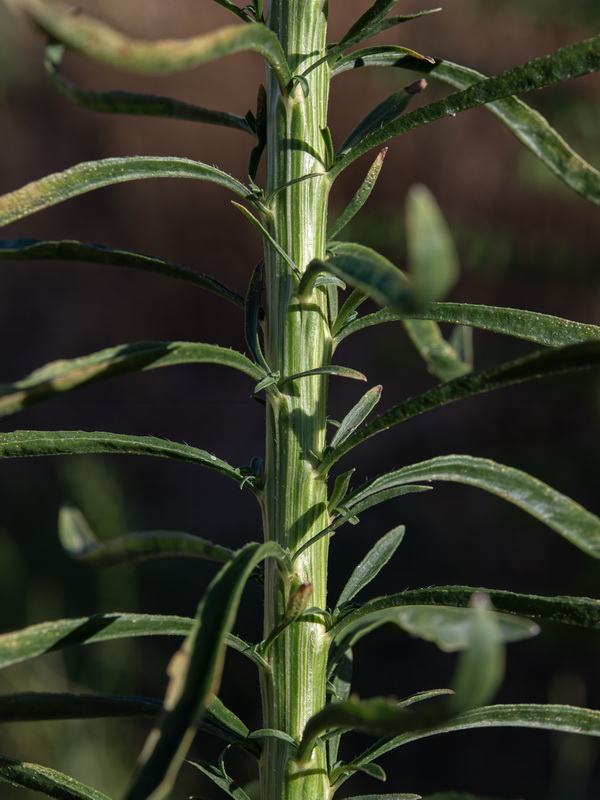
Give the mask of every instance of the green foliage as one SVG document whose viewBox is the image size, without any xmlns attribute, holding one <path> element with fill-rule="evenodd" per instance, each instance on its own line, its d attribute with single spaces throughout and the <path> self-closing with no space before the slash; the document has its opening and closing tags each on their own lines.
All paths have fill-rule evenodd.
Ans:
<svg viewBox="0 0 600 800">
<path fill-rule="evenodd" d="M 152 256 L 69 240 L 7 239 L 0 243 L 0 260 L 77 261 L 148 271 L 208 291 L 244 310 L 242 328 L 250 357 L 218 345 L 195 342 L 146 342 L 113 346 L 87 356 L 49 363 L 21 380 L 0 385 L 0 415 L 11 415 L 41 401 L 108 378 L 184 363 L 229 366 L 252 379 L 255 393 L 265 389 L 266 457 L 237 468 L 206 450 L 153 436 L 81 431 L 12 431 L 0 433 L 0 459 L 97 453 L 162 457 L 208 468 L 252 492 L 262 514 L 265 541 L 234 549 L 182 531 L 152 530 L 99 540 L 78 508 L 65 503 L 59 515 L 60 541 L 69 556 L 97 567 L 171 556 L 203 557 L 221 566 L 202 595 L 194 618 L 133 613 L 104 613 L 42 623 L 0 635 L 0 668 L 14 665 L 54 651 L 102 641 L 148 636 L 176 636 L 184 639 L 169 665 L 165 701 L 100 692 L 13 692 L 0 699 L 2 721 L 160 716 L 146 742 L 123 800 L 159 800 L 176 794 L 175 779 L 198 729 L 227 742 L 216 765 L 195 757 L 187 762 L 235 800 L 294 800 L 331 797 L 356 772 L 383 781 L 387 775 L 375 760 L 392 749 L 433 735 L 476 728 L 512 726 L 600 736 L 600 711 L 561 705 L 491 704 L 504 674 L 504 644 L 533 637 L 544 620 L 596 630 L 600 627 L 600 600 L 566 596 L 551 597 L 466 586 L 409 589 L 355 605 L 354 601 L 393 559 L 406 534 L 401 524 L 363 548 L 367 553 L 352 571 L 333 610 L 326 605 L 329 539 L 335 531 L 384 501 L 430 490 L 440 480 L 480 488 L 520 508 L 590 556 L 600 558 L 600 520 L 575 501 L 523 471 L 477 456 L 445 455 L 398 467 L 351 488 L 355 467 L 330 475 L 334 463 L 372 436 L 429 411 L 480 393 L 600 366 L 600 327 L 526 310 L 447 301 L 459 278 L 458 256 L 443 212 L 426 186 L 414 186 L 406 199 L 406 273 L 373 248 L 336 238 L 365 205 L 381 172 L 387 148 L 380 150 L 351 201 L 327 231 L 329 191 L 337 176 L 362 155 L 411 129 L 484 105 L 566 184 L 593 202 L 600 203 L 600 173 L 576 154 L 540 114 L 514 96 L 600 70 L 600 36 L 574 44 L 491 77 L 400 45 L 377 45 L 347 52 L 373 36 L 440 9 L 389 17 L 398 0 L 374 0 L 337 43 L 326 44 L 327 22 L 321 0 L 274 0 L 241 6 L 230 0 L 214 0 L 237 18 L 236 24 L 193 38 L 147 42 L 129 37 L 54 0 L 4 0 L 49 37 L 44 64 L 54 86 L 71 101 L 87 110 L 169 118 L 228 127 L 255 137 L 246 184 L 217 167 L 181 157 L 133 156 L 86 162 L 39 179 L 0 197 L 0 225 L 7 225 L 91 190 L 131 180 L 173 177 L 207 181 L 231 191 L 246 204 L 233 203 L 261 235 L 265 254 L 249 276 L 245 298 L 210 276 Z M 265 59 L 268 77 L 257 93 L 256 111 L 240 116 L 154 95 L 85 90 L 60 74 L 65 49 L 120 69 L 147 73 L 185 70 L 244 50 Z M 335 348 L 349 335 L 383 322 L 400 322 L 437 384 L 420 395 L 403 400 L 367 422 L 383 393 L 380 384 L 368 389 L 327 435 L 327 389 L 330 376 L 367 381 L 362 371 L 331 363 Z M 353 645 L 387 624 L 458 655 L 449 687 L 423 691 L 402 699 L 352 695 Z M 363 66 L 386 66 L 422 72 L 457 89 L 449 96 L 407 111 L 426 84 L 424 78 L 393 93 L 364 116 L 335 150 L 327 118 L 329 83 L 336 75 Z M 263 717 L 254 732 L 218 698 L 226 649 L 245 655 L 259 675 Z M 100 792 L 47 767 L 0 756 L 0 781 L 64 800 L 110 800 Z M 472 329 L 513 336 L 546 348 L 514 360 L 473 372 Z M 264 583 L 263 639 L 249 644 L 232 633 L 246 584 L 252 578 Z M 241 748 L 259 761 L 259 788 L 239 786 L 224 764 L 232 748 Z M 340 738 L 353 729 L 379 738 L 351 761 L 338 760 Z M 417 800 L 418 794 L 356 796 L 353 800 Z M 267 149 L 264 187 L 257 186 L 259 160 Z M 383 308 L 360 316 L 359 308 L 369 298 Z M 447 339 L 439 323 L 457 326 Z M 428 798 L 468 797 L 442 792 Z"/>
</svg>

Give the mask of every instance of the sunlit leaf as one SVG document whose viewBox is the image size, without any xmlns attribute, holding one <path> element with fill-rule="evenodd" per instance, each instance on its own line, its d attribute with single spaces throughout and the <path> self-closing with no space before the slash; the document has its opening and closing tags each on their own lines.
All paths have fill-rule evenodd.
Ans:
<svg viewBox="0 0 600 800">
<path fill-rule="evenodd" d="M 43 766 L 0 756 L 0 781 L 12 785 L 38 792 L 60 800 L 111 800 L 108 796 L 60 772 Z"/>
<path fill-rule="evenodd" d="M 281 388 L 288 383 L 302 378 L 321 375 L 329 375 L 362 381 L 368 380 L 365 375 L 357 370 L 339 365 L 326 365 L 288 376 L 284 376 L 278 382 L 278 387 Z"/>
<path fill-rule="evenodd" d="M 336 605 L 337 608 L 350 600 L 375 578 L 392 557 L 399 546 L 404 536 L 405 526 L 398 526 L 390 531 L 381 538 L 367 554 L 363 560 L 356 567 L 341 593 Z"/>
<path fill-rule="evenodd" d="M 383 148 L 371 166 L 365 179 L 348 205 L 341 214 L 331 226 L 327 232 L 327 237 L 328 241 L 333 240 L 340 233 L 363 206 L 372 192 L 382 167 L 388 148 Z"/>
<path fill-rule="evenodd" d="M 371 412 L 380 400 L 382 391 L 382 385 L 377 385 L 366 392 L 349 412 L 345 415 L 330 444 L 330 446 L 335 448 L 357 429 Z"/>
</svg>

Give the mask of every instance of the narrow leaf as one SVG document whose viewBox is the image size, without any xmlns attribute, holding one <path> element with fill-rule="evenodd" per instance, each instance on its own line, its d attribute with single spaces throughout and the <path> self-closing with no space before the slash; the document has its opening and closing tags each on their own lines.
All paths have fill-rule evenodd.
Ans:
<svg viewBox="0 0 600 800">
<path fill-rule="evenodd" d="M 330 446 L 334 448 L 340 444 L 357 429 L 371 412 L 380 400 L 383 386 L 377 385 L 365 393 L 358 402 L 346 415 L 343 419 L 331 442 Z"/>
<path fill-rule="evenodd" d="M 248 14 L 245 8 L 240 8 L 234 3 L 230 0 L 214 0 L 212 1 L 225 8 L 233 13 L 244 21 L 251 23 L 252 19 Z"/>
<path fill-rule="evenodd" d="M 394 137 L 427 123 L 482 105 L 501 100 L 516 94 L 537 89 L 596 71 L 600 68 L 600 36 L 561 48 L 551 55 L 532 60 L 523 65 L 503 72 L 494 77 L 482 80 L 462 91 L 408 113 L 369 136 L 351 151 L 340 158 L 329 173 L 333 179 L 358 157 Z M 596 202 L 600 202 L 600 180 L 595 176 L 590 176 L 590 186 L 585 195 Z"/>
<path fill-rule="evenodd" d="M 380 152 L 371 166 L 364 181 L 359 188 L 356 194 L 342 213 L 331 226 L 327 232 L 327 241 L 333 240 L 346 226 L 362 207 L 365 203 L 373 190 L 383 164 L 388 148 L 384 148 Z"/>
<path fill-rule="evenodd" d="M 325 455 L 320 470 L 323 474 L 344 454 L 373 435 L 420 414 L 463 398 L 520 383 L 529 380 L 581 369 L 587 369 L 600 366 L 600 341 L 590 341 L 549 351 L 537 352 L 531 355 L 482 372 L 476 372 L 440 385 L 427 392 L 393 407 L 379 416 L 349 437 L 340 447 L 330 451 Z"/>
<path fill-rule="evenodd" d="M 486 108 L 504 123 L 515 136 L 554 173 L 575 191 L 583 196 L 598 202 L 600 179 L 600 172 L 587 162 L 568 145 L 541 114 L 516 97 L 507 98 L 486 104 Z M 407 56 L 392 45 L 357 51 L 336 62 L 332 74 L 338 74 L 348 69 L 366 66 L 391 66 L 427 73 L 459 89 L 465 89 L 487 77 L 472 69 L 444 60 L 437 60 L 434 65 Z"/>
<path fill-rule="evenodd" d="M 81 163 L 62 172 L 51 174 L 0 197 L 0 227 L 87 192 L 121 182 L 152 178 L 188 178 L 208 181 L 224 187 L 245 198 L 249 197 L 249 190 L 233 177 L 215 167 L 183 158 L 155 156 L 128 156 Z"/>
<path fill-rule="evenodd" d="M 110 378 L 129 373 L 150 370 L 161 367 L 193 363 L 211 363 L 231 367 L 245 373 L 256 381 L 260 380 L 264 375 L 263 371 L 238 351 L 217 346 L 190 342 L 143 342 L 136 344 L 113 347 L 79 358 L 52 362 L 38 369 L 22 380 L 9 384 L 0 384 L 0 416 L 12 414 L 22 410 L 32 404 L 70 391 L 77 388 L 103 381 Z"/>
<path fill-rule="evenodd" d="M 459 377 L 472 371 L 472 367 L 461 359 L 453 347 L 443 336 L 437 323 L 429 320 L 409 320 L 405 319 L 402 323 L 410 339 L 418 352 L 426 363 L 429 372 L 440 380 L 445 381 Z"/>
<path fill-rule="evenodd" d="M 114 566 L 156 558 L 180 556 L 195 557 L 225 563 L 229 562 L 234 556 L 234 551 L 201 538 L 183 532 L 157 531 L 127 534 L 105 542 L 97 538 L 80 510 L 68 504 L 63 504 L 59 513 L 59 536 L 62 546 L 72 558 L 100 567 Z"/>
<path fill-rule="evenodd" d="M 357 316 L 356 310 L 364 301 L 368 299 L 368 295 L 358 289 L 354 289 L 346 300 L 336 316 L 335 321 L 331 329 L 332 336 L 337 337 L 339 331 L 345 329 L 346 325 L 350 324 Z M 336 344 L 337 338 L 334 338 L 334 345 Z"/>
<path fill-rule="evenodd" d="M 414 492 L 430 491 L 432 487 L 421 485 L 411 485 L 410 491 L 406 491 L 407 486 L 397 486 L 386 488 L 381 491 L 371 493 L 361 498 L 357 499 L 353 492 L 352 499 L 348 496 L 343 504 L 334 509 L 334 513 L 341 514 L 341 518 L 334 521 L 330 529 L 334 530 L 342 524 L 357 516 L 367 509 L 393 498 Z"/>
<path fill-rule="evenodd" d="M 206 762 L 195 759 L 188 759 L 185 761 L 199 770 L 223 791 L 235 800 L 251 800 L 248 796 L 236 782 L 216 767 Z M 190 798 L 190 800 L 200 800 L 200 798 Z"/>
<path fill-rule="evenodd" d="M 246 344 L 255 363 L 261 367 L 258 381 L 265 377 L 265 371 L 268 375 L 270 371 L 262 353 L 259 337 L 259 323 L 263 285 L 263 273 L 264 261 L 262 259 L 254 269 L 250 280 L 245 300 L 244 329 Z"/>
<path fill-rule="evenodd" d="M 232 113 L 207 109 L 174 98 L 121 91 L 95 91 L 80 88 L 61 74 L 60 65 L 65 48 L 61 45 L 51 44 L 46 47 L 44 63 L 47 72 L 55 88 L 71 102 L 86 109 L 98 112 L 167 118 L 215 125 L 232 128 L 249 134 L 254 135 L 246 119 Z"/>
<path fill-rule="evenodd" d="M 261 545 L 252 542 L 240 550 L 232 561 L 223 568 L 210 584 L 199 606 L 194 627 L 179 653 L 173 667 L 165 704 L 168 709 L 159 728 L 150 735 L 143 752 L 140 766 L 124 800 L 145 800 L 150 796 L 157 799 L 168 795 L 183 757 L 189 747 L 199 720 L 209 701 L 210 695 L 217 692 L 223 666 L 226 637 L 234 623 L 244 587 L 250 575 L 261 561 L 270 557 L 280 559 L 285 555 L 279 546 L 272 542 Z"/>
<path fill-rule="evenodd" d="M 283 51 L 275 34 L 261 23 L 229 26 L 208 34 L 188 39 L 161 40 L 153 42 L 128 37 L 105 24 L 82 13 L 73 15 L 70 7 L 54 0 L 10 0 L 12 5 L 27 16 L 34 25 L 69 49 L 116 68 L 145 73 L 165 73 L 186 70 L 216 59 L 242 51 L 251 50 L 260 54 L 268 61 L 284 91 L 291 78 Z"/>
<path fill-rule="evenodd" d="M 232 205 L 240 211 L 260 233 L 264 240 L 270 244 L 290 267 L 295 274 L 299 274 L 298 268 L 290 257 L 282 247 L 277 242 L 262 223 L 246 208 L 240 204 L 232 200 Z"/>
<path fill-rule="evenodd" d="M 341 593 L 335 608 L 351 601 L 355 595 L 359 592 L 375 578 L 392 557 L 399 546 L 405 534 L 405 526 L 398 526 L 390 531 L 381 538 L 356 567 Z"/>
<path fill-rule="evenodd" d="M 20 693 L 0 695 L 0 722 L 52 720 L 146 716 L 155 717 L 162 712 L 162 701 L 147 698 L 107 696 L 65 693 L 21 692 Z"/>
<path fill-rule="evenodd" d="M 0 781 L 12 785 L 38 792 L 59 800 L 110 800 L 108 796 L 58 771 L 39 765 L 16 760 L 0 756 Z"/>
<path fill-rule="evenodd" d="M 354 467 L 346 472 L 341 474 L 336 477 L 334 484 L 328 503 L 328 512 L 331 514 L 336 507 L 342 502 L 347 493 L 352 476 L 355 471 Z"/>
<path fill-rule="evenodd" d="M 69 431 L 16 431 L 7 433 L 0 433 L 0 458 L 13 458 L 96 453 L 142 455 L 175 459 L 204 466 L 229 477 L 239 483 L 244 482 L 244 477 L 239 470 L 206 451 L 184 444 L 172 442 L 148 436 L 138 436 L 101 432 Z"/>
<path fill-rule="evenodd" d="M 0 260 L 49 260 L 74 261 L 105 264 L 110 266 L 136 269 L 161 275 L 186 282 L 217 295 L 243 308 L 245 299 L 231 290 L 218 280 L 183 266 L 164 261 L 157 258 L 129 251 L 111 249 L 98 245 L 69 240 L 55 241 L 45 241 L 26 238 L 0 240 Z"/>
<path fill-rule="evenodd" d="M 297 742 L 288 734 L 280 730 L 272 729 L 259 729 L 249 734 L 248 738 L 253 739 L 276 738 L 289 744 L 295 749 L 297 746 Z"/>
<path fill-rule="evenodd" d="M 600 519 L 569 498 L 544 483 L 524 472 L 490 460 L 463 455 L 449 455 L 435 458 L 382 475 L 359 487 L 346 498 L 345 505 L 351 510 L 365 498 L 376 492 L 409 482 L 441 480 L 465 484 L 486 490 L 517 506 L 545 524 L 589 555 L 600 559 Z"/>
<path fill-rule="evenodd" d="M 386 20 L 387 15 L 398 2 L 398 0 L 375 0 L 373 4 L 351 27 L 329 54 L 329 58 L 332 59 L 349 47 L 375 35 L 391 25 L 396 25 L 441 10 L 439 9 L 430 9 L 411 14 L 399 16 Z"/>
<path fill-rule="evenodd" d="M 350 368 L 338 365 L 328 365 L 308 370 L 289 376 L 285 376 L 278 381 L 278 387 L 281 388 L 286 384 L 301 378 L 319 375 L 331 375 L 356 380 L 363 381 L 367 380 L 366 376 L 362 373 Z"/>
</svg>

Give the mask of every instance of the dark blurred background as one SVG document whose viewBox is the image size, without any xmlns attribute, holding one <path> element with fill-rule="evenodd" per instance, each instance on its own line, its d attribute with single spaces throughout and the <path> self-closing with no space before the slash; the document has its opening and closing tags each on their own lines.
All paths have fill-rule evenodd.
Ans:
<svg viewBox="0 0 600 800">
<path fill-rule="evenodd" d="M 451 225 L 462 260 L 462 277 L 450 300 L 527 308 L 586 322 L 598 322 L 600 230 L 597 209 L 564 187 L 485 110 L 476 109 L 393 140 L 377 187 L 347 236 L 377 248 L 403 267 L 403 205 L 407 190 L 417 180 L 431 187 Z M 67 560 L 56 539 L 56 510 L 65 498 L 80 506 L 100 537 L 160 528 L 187 531 L 235 548 L 262 535 L 254 499 L 221 477 L 167 460 L 112 457 L 4 461 L 0 481 L 0 626 L 3 631 L 50 619 L 113 610 L 191 615 L 215 567 L 198 561 L 169 560 L 99 572 Z M 382 533 L 403 522 L 408 531 L 397 556 L 365 596 L 451 582 L 544 594 L 598 595 L 599 566 L 548 529 L 499 499 L 466 487 L 439 484 L 431 496 L 412 495 L 369 512 L 358 527 L 342 528 L 331 544 L 332 605 L 354 565 Z M 160 277 L 95 265 L 2 262 L 0 270 L 0 381 L 17 380 L 48 361 L 86 354 L 112 345 L 145 340 L 197 340 L 244 349 L 241 314 L 222 300 Z M 599 377 L 585 372 L 482 396 L 415 419 L 359 448 L 357 479 L 428 457 L 455 452 L 488 457 L 528 471 L 597 512 Z M 185 156 L 216 165 L 244 181 L 251 140 L 234 131 L 182 122 L 101 115 L 72 107 L 50 87 L 42 69 L 42 41 L 0 7 L 0 193 L 85 160 L 136 154 Z M 78 239 L 152 254 L 216 276 L 242 294 L 260 254 L 260 239 L 220 189 L 201 182 L 161 180 L 125 184 L 90 194 L 12 225 L 2 235 Z M 201 365 L 158 370 L 80 390 L 1 421 L 3 428 L 106 430 L 153 435 L 200 446 L 240 466 L 263 452 L 263 421 L 249 379 L 221 368 Z M 596 800 L 600 795 L 600 767 L 596 740 L 508 729 L 462 733 L 410 745 L 381 761 L 388 772 L 387 791 L 427 793 L 451 789 L 516 800 Z M 596 33 L 600 19 L 598 0 L 452 1 L 440 12 L 378 37 L 492 74 Z M 138 721 L 14 724 L 0 729 L 0 752 L 68 772 L 118 798 L 149 725 Z M 1 691 L 32 690 L 131 693 L 162 697 L 174 640 L 108 643 L 43 658 L 2 671 Z M 536 639 L 509 647 L 507 677 L 498 701 L 600 705 L 600 649 L 597 633 L 547 624 Z M 254 105 L 257 86 L 264 78 L 260 59 L 243 53 L 175 77 L 144 78 L 123 74 L 73 56 L 65 58 L 65 73 L 87 88 L 145 90 L 243 114 Z M 389 693 L 397 696 L 448 684 L 454 659 L 386 627 L 356 647 L 356 690 L 363 696 Z M 343 342 L 336 361 L 363 370 L 372 384 L 385 384 L 381 409 L 434 385 L 399 326 L 379 326 Z M 188 37 L 235 21 L 211 0 L 89 0 L 80 6 L 140 38 Z M 595 74 L 526 97 L 588 161 L 600 165 L 600 78 Z M 366 70 L 338 77 L 331 91 L 331 126 L 336 144 L 375 103 L 415 76 L 398 70 Z M 260 727 L 257 675 L 235 652 L 228 657 L 222 697 L 250 726 Z M 482 369 L 536 349 L 529 344 L 476 331 L 475 366 Z M 237 632 L 254 642 L 260 634 L 261 595 L 255 584 L 246 593 Z M 333 216 L 350 200 L 371 161 L 367 156 L 341 176 L 332 193 Z M 331 38 L 334 42 L 371 2 L 330 0 Z M 365 390 L 348 382 L 331 382 L 331 416 L 339 419 Z M 219 797 L 220 792 L 186 766 L 175 796 Z M 243 785 L 254 779 L 254 765 L 236 752 L 228 759 L 231 772 Z M 364 775 L 345 785 L 340 797 L 382 790 Z M 221 748 L 199 735 L 193 754 L 209 759 Z M 357 735 L 342 747 L 347 758 L 370 741 Z M 449 92 L 432 79 L 422 103 Z M 30 793 L 5 787 L 1 796 L 15 800 Z M 403 2 L 398 13 L 418 10 Z"/>
</svg>

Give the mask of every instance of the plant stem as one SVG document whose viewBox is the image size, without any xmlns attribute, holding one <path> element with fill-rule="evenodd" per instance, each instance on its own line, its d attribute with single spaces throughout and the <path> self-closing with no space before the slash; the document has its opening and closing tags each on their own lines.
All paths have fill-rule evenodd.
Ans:
<svg viewBox="0 0 600 800">
<path fill-rule="evenodd" d="M 309 73 L 307 82 L 293 81 L 288 96 L 283 97 L 276 79 L 269 73 L 267 87 L 267 162 L 266 197 L 290 181 L 295 182 L 272 195 L 270 202 L 271 216 L 265 220 L 268 230 L 302 273 L 313 258 L 325 258 L 327 202 L 330 183 L 325 168 L 325 142 L 321 131 L 326 127 L 329 71 L 325 64 Z M 268 404 L 264 505 L 264 539 L 275 540 L 292 552 L 328 525 L 326 481 L 315 473 L 316 459 L 325 445 L 327 377 L 321 374 L 287 382 L 279 398 Z M 299 279 L 272 246 L 265 246 L 266 298 L 265 353 L 271 369 L 283 377 L 330 364 L 331 344 L 325 288 L 319 287 L 301 301 L 295 295 Z M 282 730 L 298 741 L 308 718 L 325 705 L 327 638 L 322 618 L 310 615 L 293 622 L 273 643 L 268 658 L 272 671 L 262 681 L 264 727 Z M 316 749 L 312 760 L 300 769 L 293 759 L 291 747 L 280 739 L 265 739 L 261 768 L 261 797 L 265 800 L 326 800 L 330 793 L 325 752 Z M 327 0 L 271 0 L 267 24 L 275 31 L 288 58 L 293 76 L 304 70 L 324 52 L 327 21 Z M 312 582 L 314 589 L 312 603 L 325 609 L 328 541 L 325 536 L 295 561 L 294 574 L 283 575 L 275 563 L 268 567 L 265 582 L 265 638 L 283 618 L 290 593 L 301 583 Z M 297 181 L 310 173 L 313 177 Z"/>
</svg>

